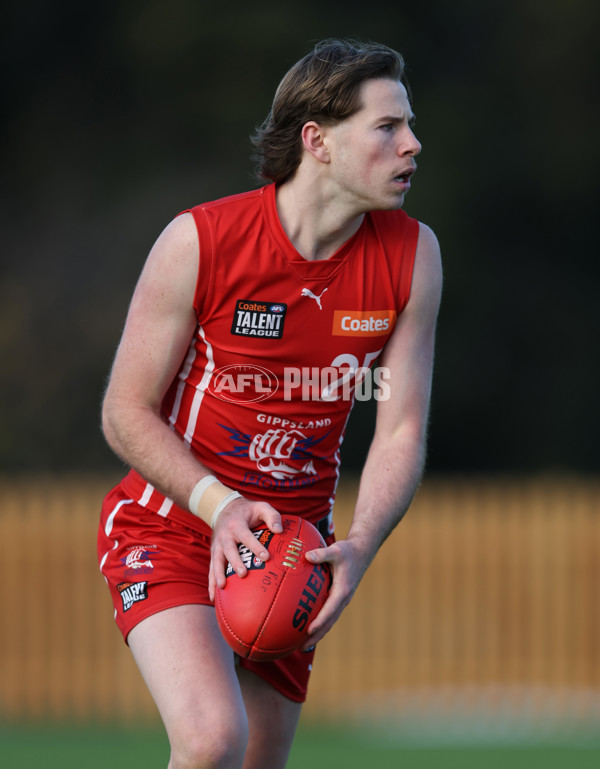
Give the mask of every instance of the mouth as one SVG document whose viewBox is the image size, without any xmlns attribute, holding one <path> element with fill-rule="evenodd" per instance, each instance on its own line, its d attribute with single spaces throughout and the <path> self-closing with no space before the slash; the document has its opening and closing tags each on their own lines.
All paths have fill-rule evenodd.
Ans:
<svg viewBox="0 0 600 769">
<path fill-rule="evenodd" d="M 411 168 L 394 177 L 393 181 L 409 188 L 410 186 L 410 180 L 416 169 L 415 168 Z"/>
</svg>

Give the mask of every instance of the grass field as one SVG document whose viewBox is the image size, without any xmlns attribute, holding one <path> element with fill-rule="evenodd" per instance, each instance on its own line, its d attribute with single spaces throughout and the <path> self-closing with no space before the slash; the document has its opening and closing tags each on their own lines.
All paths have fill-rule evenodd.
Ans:
<svg viewBox="0 0 600 769">
<path fill-rule="evenodd" d="M 590 769 L 600 767 L 600 739 L 596 742 L 507 745 L 451 746 L 417 747 L 399 743 L 392 734 L 373 730 L 345 730 L 341 728 L 305 728 L 300 729 L 287 769 L 362 769 L 366 766 L 378 769 L 435 769 Z M 168 761 L 168 746 L 161 728 L 139 730 L 103 727 L 39 727 L 9 726 L 5 724 L 0 729 L 0 766 L 12 769 L 127 769 L 165 769 Z"/>
</svg>

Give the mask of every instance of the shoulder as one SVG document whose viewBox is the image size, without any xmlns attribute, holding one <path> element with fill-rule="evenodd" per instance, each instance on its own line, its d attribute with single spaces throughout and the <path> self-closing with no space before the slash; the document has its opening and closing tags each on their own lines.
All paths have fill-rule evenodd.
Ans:
<svg viewBox="0 0 600 769">
<path fill-rule="evenodd" d="M 146 268 L 166 266 L 172 267 L 178 264 L 194 262 L 198 256 L 198 235 L 193 216 L 188 212 L 183 212 L 168 223 L 158 237 L 151 250 L 147 261 Z"/>
<path fill-rule="evenodd" d="M 419 236 L 420 223 L 415 218 L 411 217 L 402 209 L 387 211 L 370 211 L 369 218 L 371 225 L 369 231 L 373 240 L 381 245 L 388 258 L 397 263 L 412 266 L 413 260 L 417 247 Z"/>
<path fill-rule="evenodd" d="M 214 212 L 219 216 L 223 215 L 233 220 L 238 221 L 242 211 L 255 206 L 257 201 L 261 200 L 263 193 L 263 188 L 232 195 L 206 202 L 201 203 L 180 212 L 165 228 L 157 240 L 153 250 L 163 255 L 173 249 L 182 255 L 197 255 L 199 246 L 199 233 L 207 216 Z"/>
<path fill-rule="evenodd" d="M 418 232 L 419 222 L 401 209 L 395 210 L 378 210 L 372 211 L 368 214 L 374 227 L 385 235 L 396 237 L 401 233 Z"/>
<path fill-rule="evenodd" d="M 416 250 L 416 259 L 427 262 L 431 267 L 441 271 L 441 256 L 439 243 L 432 229 L 427 225 L 410 216 L 404 211 L 400 209 L 393 211 L 375 211 L 370 213 L 370 218 L 375 229 L 385 238 L 390 238 L 396 241 L 403 238 L 409 241 Z"/>
<path fill-rule="evenodd" d="M 134 299 L 142 295 L 159 295 L 163 297 L 172 291 L 185 293 L 189 285 L 194 285 L 199 267 L 199 239 L 193 216 L 188 212 L 183 212 L 168 223 L 156 239 L 148 255 L 138 282 Z"/>
<path fill-rule="evenodd" d="M 269 186 L 234 194 L 198 204 L 187 210 L 183 213 L 191 213 L 194 218 L 203 213 L 208 214 L 226 214 L 230 212 L 234 215 L 237 212 L 260 205 L 269 187 Z"/>
<path fill-rule="evenodd" d="M 418 248 L 436 253 L 440 257 L 440 249 L 439 242 L 433 230 L 427 225 L 422 222 L 417 222 L 419 229 L 419 235 Z"/>
<path fill-rule="evenodd" d="M 408 308 L 419 309 L 425 309 L 436 314 L 440 303 L 443 279 L 443 274 L 440 245 L 432 228 L 418 221 L 418 239 L 416 248 L 411 295 L 408 304 Z"/>
<path fill-rule="evenodd" d="M 240 237 L 262 220 L 264 211 L 268 204 L 266 203 L 268 187 L 239 193 L 205 202 L 196 205 L 184 212 L 190 214 L 197 230 L 200 241 L 205 247 L 210 244 L 214 245 L 215 239 Z"/>
<path fill-rule="evenodd" d="M 418 222 L 418 238 L 416 252 L 416 262 L 421 262 L 423 267 L 439 275 L 441 279 L 442 272 L 441 249 L 436 235 L 430 227 L 422 222 Z"/>
</svg>

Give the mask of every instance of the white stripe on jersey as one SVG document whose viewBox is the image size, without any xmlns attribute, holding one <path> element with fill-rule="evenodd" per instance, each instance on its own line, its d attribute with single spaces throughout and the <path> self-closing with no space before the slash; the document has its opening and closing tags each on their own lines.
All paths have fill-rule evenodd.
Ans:
<svg viewBox="0 0 600 769">
<path fill-rule="evenodd" d="M 166 517 L 170 511 L 173 505 L 173 500 L 167 497 L 166 496 L 161 506 L 157 512 L 157 514 L 161 516 Z"/>
<path fill-rule="evenodd" d="M 193 336 L 186 360 L 179 377 L 180 381 L 177 390 L 172 412 L 169 418 L 169 422 L 172 427 L 174 426 L 178 418 L 183 394 L 186 382 L 189 376 L 197 354 Z"/>
<path fill-rule="evenodd" d="M 196 386 L 196 390 L 193 400 L 184 437 L 185 442 L 189 445 L 192 441 L 195 430 L 201 404 L 206 390 L 210 382 L 215 366 L 212 346 L 207 340 L 203 328 L 199 325 L 198 332 L 206 346 L 206 353 L 207 363 L 201 380 Z"/>
<path fill-rule="evenodd" d="M 142 497 L 138 500 L 138 504 L 143 507 L 146 507 L 154 491 L 154 487 L 149 483 L 147 483 Z"/>
<path fill-rule="evenodd" d="M 201 402 L 214 370 L 214 361 L 212 347 L 206 339 L 204 331 L 201 326 L 198 326 L 198 334 L 206 345 L 207 364 L 201 381 L 196 387 L 188 422 L 187 430 L 183 437 L 188 449 L 191 445 L 191 438 L 195 429 Z M 196 348 L 193 339 L 180 375 L 180 379 L 171 415 L 169 417 L 170 426 L 172 430 L 180 414 L 181 403 L 187 380 L 191 373 L 193 364 L 196 358 Z M 148 482 L 145 487 L 143 493 L 137 503 L 142 507 L 147 507 L 153 494 L 156 490 L 154 486 Z M 156 512 L 163 517 L 167 517 L 173 506 L 173 500 L 157 492 L 163 499 L 161 506 Z M 115 510 L 111 516 L 117 512 Z"/>
<path fill-rule="evenodd" d="M 341 431 L 339 439 L 338 447 L 335 452 L 334 456 L 335 464 L 335 481 L 332 494 L 329 500 L 330 506 L 330 515 L 332 515 L 335 498 L 336 493 L 340 478 L 341 464 L 341 450 L 346 430 L 354 404 L 354 395 L 353 397 L 352 405 L 349 410 L 342 430 Z"/>
<path fill-rule="evenodd" d="M 112 531 L 115 517 L 123 505 L 130 504 L 134 501 L 130 499 L 121 500 L 110 514 L 107 519 L 104 530 L 107 537 L 109 537 Z M 114 540 L 114 544 L 112 548 L 107 551 L 103 556 L 100 563 L 100 570 L 101 572 L 108 556 L 111 551 L 117 548 L 118 544 L 118 540 Z"/>
<path fill-rule="evenodd" d="M 107 519 L 105 526 L 105 533 L 108 538 L 111 534 L 114 521 L 114 519 L 121 507 L 125 504 L 130 504 L 134 501 L 130 499 L 126 499 L 119 502 L 114 509 L 110 514 Z"/>
</svg>

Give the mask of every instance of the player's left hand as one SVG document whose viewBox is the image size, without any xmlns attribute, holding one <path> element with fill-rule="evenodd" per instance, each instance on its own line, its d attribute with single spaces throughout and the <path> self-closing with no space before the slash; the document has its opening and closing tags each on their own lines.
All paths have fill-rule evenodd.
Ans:
<svg viewBox="0 0 600 769">
<path fill-rule="evenodd" d="M 350 540 L 340 540 L 329 546 L 308 551 L 305 556 L 311 563 L 329 563 L 333 579 L 329 595 L 321 610 L 309 627 L 309 636 L 303 648 L 304 651 L 318 643 L 334 625 L 344 609 L 350 602 L 367 567 L 370 560 Z"/>
<path fill-rule="evenodd" d="M 260 525 L 265 525 L 272 531 L 278 533 L 282 532 L 281 514 L 269 504 L 261 501 L 251 501 L 241 497 L 230 502 L 220 514 L 211 538 L 211 561 L 209 569 L 209 599 L 214 602 L 216 588 L 225 588 L 226 580 L 225 575 L 228 561 L 241 579 L 247 575 L 247 569 L 241 559 L 238 544 L 244 545 L 257 557 L 264 561 L 269 559 L 269 551 L 260 544 L 251 530 Z"/>
</svg>

